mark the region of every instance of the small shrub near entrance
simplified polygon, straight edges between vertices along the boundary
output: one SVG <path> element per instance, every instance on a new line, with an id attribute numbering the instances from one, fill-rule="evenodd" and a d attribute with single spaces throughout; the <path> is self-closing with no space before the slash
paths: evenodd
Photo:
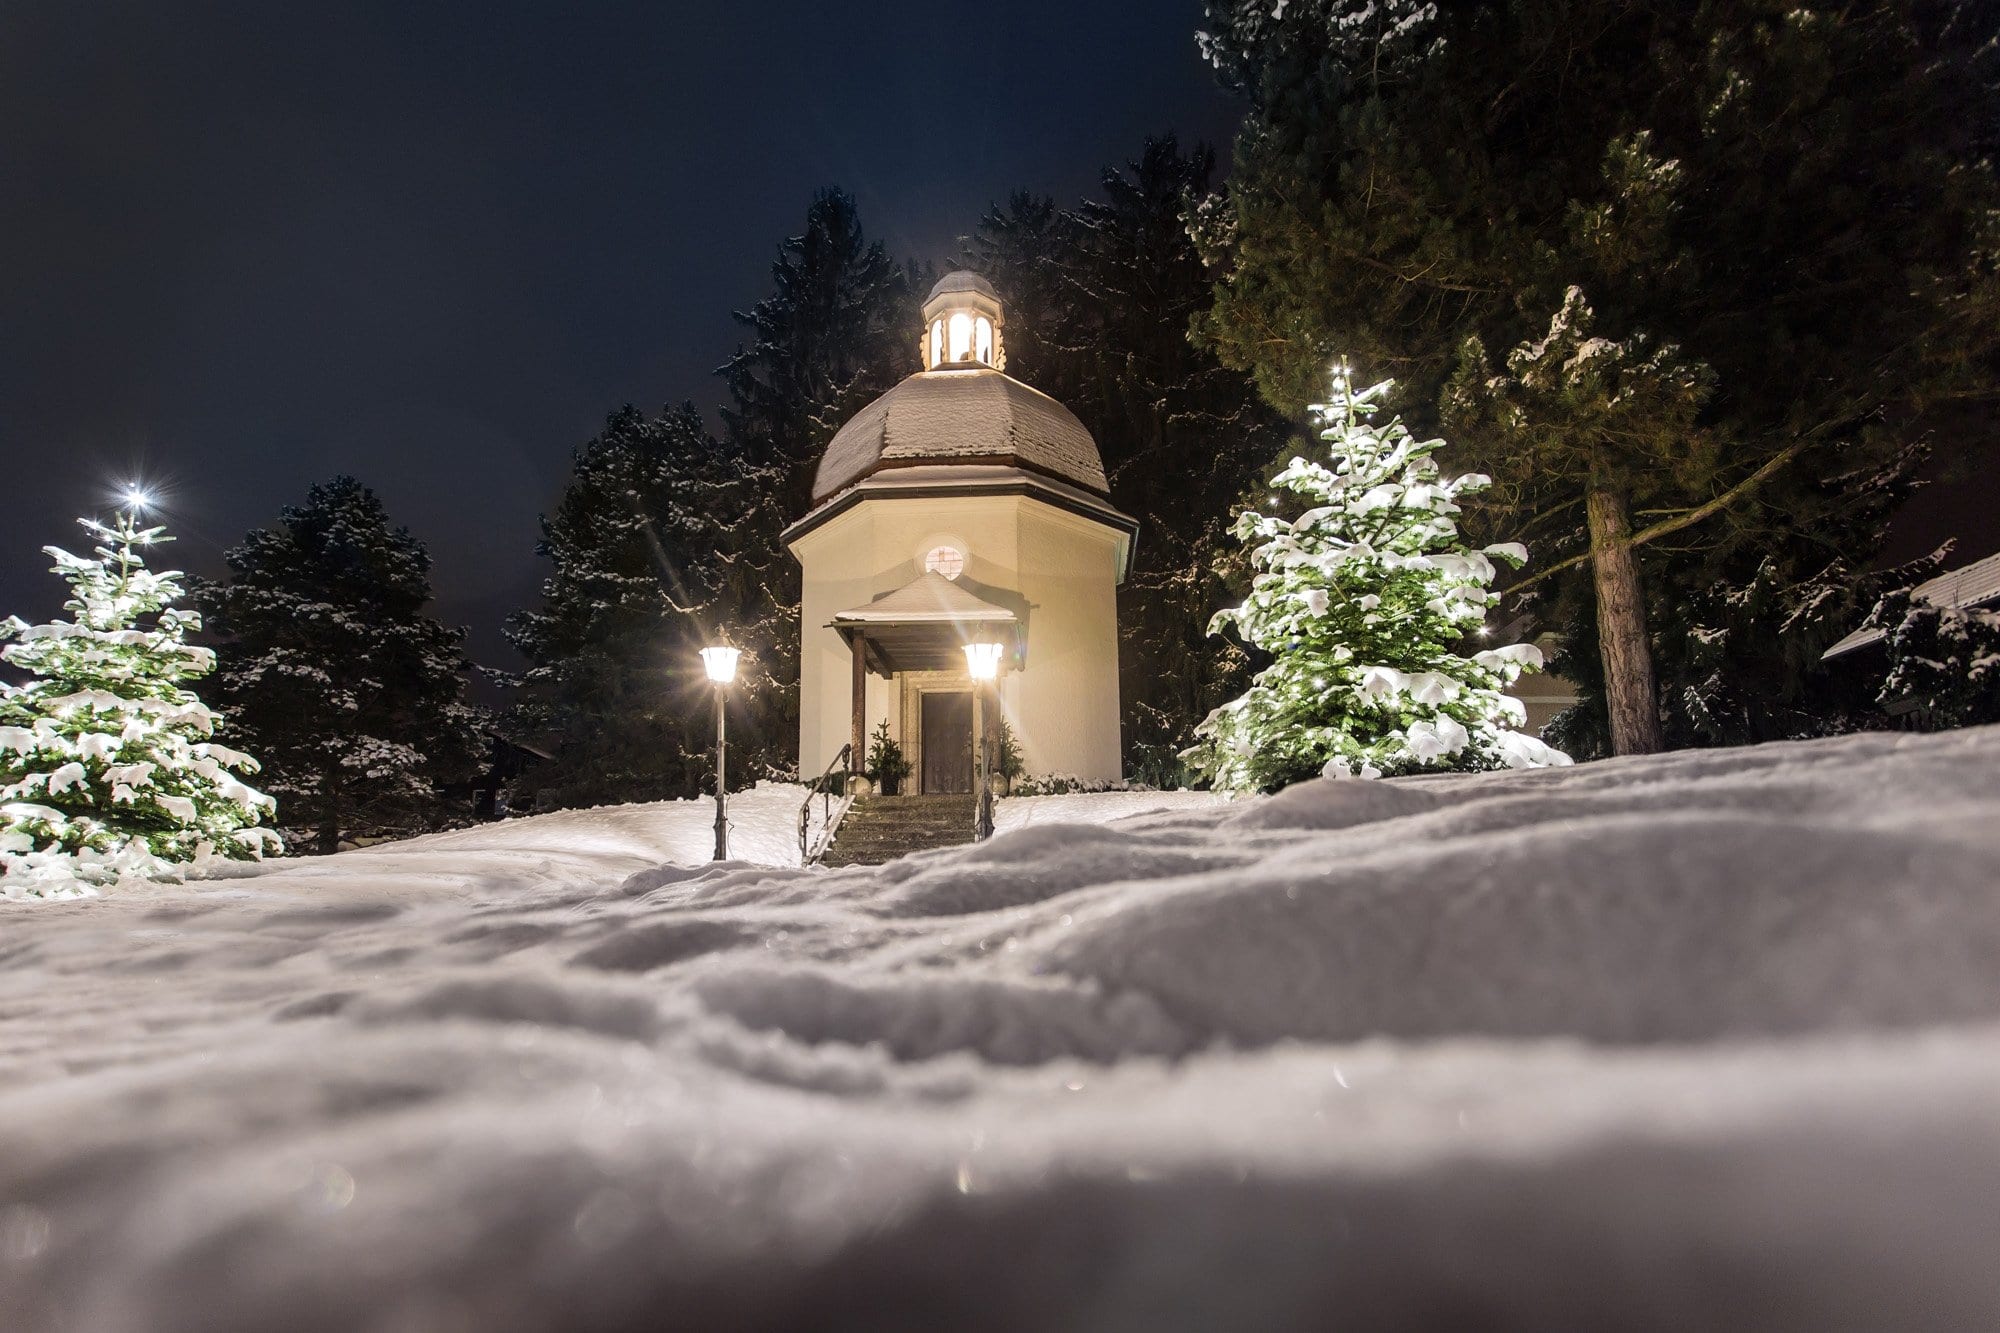
<path id="1" fill-rule="evenodd" d="M 877 790 L 884 795 L 896 794 L 903 779 L 910 774 L 910 766 L 899 743 L 889 735 L 889 723 L 884 719 L 873 732 L 867 759 L 867 774 L 877 785 Z"/>

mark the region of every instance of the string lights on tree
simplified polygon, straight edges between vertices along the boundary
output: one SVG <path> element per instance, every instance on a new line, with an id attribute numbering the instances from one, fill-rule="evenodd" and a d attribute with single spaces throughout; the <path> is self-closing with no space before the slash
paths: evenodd
<path id="1" fill-rule="evenodd" d="M 238 776 L 257 772 L 257 761 L 214 740 L 219 720 L 185 684 L 214 670 L 214 653 L 185 640 L 202 626 L 199 614 L 174 604 L 183 592 L 178 572 L 150 570 L 139 549 L 170 539 L 159 526 L 141 526 L 140 511 L 154 500 L 137 485 L 126 488 L 124 507 L 111 524 L 80 518 L 95 544 L 90 556 L 46 546 L 71 591 L 68 620 L 31 626 L 15 617 L 0 623 L 0 658 L 34 677 L 25 685 L 0 684 L 0 897 L 85 897 L 125 874 L 168 880 L 212 859 L 253 859 L 282 848 L 276 834 L 261 825 L 276 803 Z"/>
<path id="2" fill-rule="evenodd" d="M 1468 636 L 1484 637 L 1495 558 L 1519 567 L 1528 554 L 1518 543 L 1472 549 L 1458 536 L 1457 498 L 1490 484 L 1484 475 L 1441 478 L 1433 457 L 1443 440 L 1416 441 L 1398 419 L 1373 423 L 1389 382 L 1356 392 L 1346 365 L 1334 368 L 1330 401 L 1314 408 L 1328 446 L 1325 462 L 1295 456 L 1272 483 L 1308 506 L 1295 520 L 1246 510 L 1233 529 L 1258 570 L 1248 599 L 1214 617 L 1211 633 L 1233 625 L 1248 642 L 1275 657 L 1246 693 L 1217 709 L 1196 729 L 1199 743 L 1184 755 L 1221 790 L 1266 790 L 1317 773 L 1371 777 L 1430 770 L 1545 766 L 1570 763 L 1568 757 L 1520 731 L 1525 707 L 1502 690 L 1542 662 L 1539 650 L 1525 643 L 1461 652 Z"/>

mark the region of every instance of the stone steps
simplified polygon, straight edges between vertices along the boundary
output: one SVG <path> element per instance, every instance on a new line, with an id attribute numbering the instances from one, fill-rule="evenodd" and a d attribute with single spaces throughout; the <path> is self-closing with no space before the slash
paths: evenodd
<path id="1" fill-rule="evenodd" d="M 821 861 L 829 867 L 862 864 L 880 864 L 917 851 L 972 843 L 973 797 L 969 794 L 950 795 L 874 796 L 857 798 L 837 831 L 835 840 Z"/>

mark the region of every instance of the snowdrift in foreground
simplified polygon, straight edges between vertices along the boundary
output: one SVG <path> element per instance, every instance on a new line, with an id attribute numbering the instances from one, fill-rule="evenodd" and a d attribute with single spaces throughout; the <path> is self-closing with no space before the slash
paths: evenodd
<path id="1" fill-rule="evenodd" d="M 1929 738 L 1875 736 L 1480 777 L 1307 784 L 1265 801 L 1192 805 L 1098 827 L 1032 821 L 987 845 L 850 871 L 647 866 L 616 811 L 523 822 L 145 896 L 0 911 L 0 1328 L 71 1329 L 1228 1328 L 1967 1329 L 2000 1319 L 2000 729 Z"/>

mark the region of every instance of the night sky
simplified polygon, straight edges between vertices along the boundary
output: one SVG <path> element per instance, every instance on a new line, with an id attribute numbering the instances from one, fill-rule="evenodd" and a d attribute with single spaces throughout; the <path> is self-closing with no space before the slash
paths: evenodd
<path id="1" fill-rule="evenodd" d="M 471 628 L 474 656 L 504 665 L 503 615 L 533 599 L 537 516 L 561 490 L 570 453 L 621 403 L 717 405 L 723 390 L 711 372 L 739 343 L 730 315 L 767 293 L 769 262 L 823 184 L 853 191 L 869 229 L 898 256 L 945 262 L 988 204 L 1021 185 L 1072 201 L 1161 130 L 1227 147 L 1239 112 L 1195 55 L 1196 0 L 1006 0 L 1002 3 L 477 4 L 395 3 L 186 5 L 15 0 L 0 14 L 0 614 L 49 615 L 62 596 L 39 546 L 75 540 L 74 515 L 107 510 L 115 483 L 141 476 L 164 493 L 177 563 L 214 575 L 224 549 L 330 475 L 353 472 L 432 548 L 439 614 Z M 1899 527 L 1895 555 L 1956 533 L 1963 559 L 2000 548 L 2000 521 L 1979 479 L 1933 488 Z"/>
<path id="2" fill-rule="evenodd" d="M 539 576 L 536 519 L 562 488 L 569 456 L 619 404 L 716 406 L 725 395 L 712 372 L 740 342 L 730 314 L 766 295 L 776 246 L 799 229 L 815 188 L 836 183 L 856 195 L 865 225 L 898 256 L 945 262 L 988 204 L 1023 186 L 1071 200 L 1165 129 L 1226 147 L 1239 114 L 1194 51 L 1199 3 L 1039 0 L 998 3 L 479 4 L 395 3 L 183 5 L 52 0 L 0 9 L 0 611 L 45 616 L 63 595 L 38 547 L 75 541 L 74 515 L 107 510 L 115 481 L 141 475 L 164 492 L 179 565 L 216 574 L 223 550 L 327 476 L 354 473 L 432 549 L 440 615 L 471 627 L 475 657 L 506 663 L 501 618 L 531 598 Z"/>

